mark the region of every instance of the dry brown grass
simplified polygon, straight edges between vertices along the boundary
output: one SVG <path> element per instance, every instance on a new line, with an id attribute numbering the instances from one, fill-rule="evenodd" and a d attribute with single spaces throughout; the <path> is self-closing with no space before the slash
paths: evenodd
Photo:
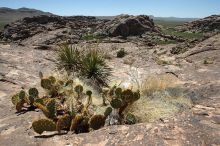
<path id="1" fill-rule="evenodd" d="M 168 117 L 173 115 L 179 112 L 180 111 L 185 110 L 190 108 L 192 104 L 190 99 L 186 98 L 184 94 L 184 90 L 181 87 L 181 81 L 179 80 L 174 76 L 170 74 L 167 74 L 163 75 L 151 76 L 142 82 L 141 91 L 142 95 L 140 99 L 129 108 L 127 112 L 130 112 L 136 115 L 139 120 L 139 122 L 151 122 L 159 119 L 160 118 Z"/>

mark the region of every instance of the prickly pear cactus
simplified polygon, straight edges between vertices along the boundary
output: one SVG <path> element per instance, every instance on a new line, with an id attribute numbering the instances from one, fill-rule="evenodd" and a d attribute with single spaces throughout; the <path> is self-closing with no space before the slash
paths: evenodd
<path id="1" fill-rule="evenodd" d="M 86 105 L 87 109 L 92 103 L 92 98 L 91 94 L 92 96 L 92 91 L 88 90 L 86 93 L 86 95 L 88 96 L 87 103 L 87 107 Z"/>
<path id="2" fill-rule="evenodd" d="M 114 98 L 116 99 L 112 99 L 112 101 L 110 103 L 113 108 L 117 109 L 121 107 L 122 105 L 122 100 L 118 98 Z"/>
<path id="3" fill-rule="evenodd" d="M 126 116 L 125 120 L 125 124 L 127 124 L 131 125 L 136 123 L 137 121 L 136 117 L 132 114 L 130 113 L 129 112 Z"/>
<path id="4" fill-rule="evenodd" d="M 61 132 L 61 130 L 65 129 L 69 129 L 71 125 L 71 123 L 72 117 L 70 115 L 66 114 L 64 115 L 58 119 L 57 123 L 56 124 L 56 128 L 59 133 Z"/>
<path id="5" fill-rule="evenodd" d="M 19 96 L 20 95 L 16 94 L 12 96 L 11 100 L 14 106 L 15 105 L 19 102 Z"/>
<path id="6" fill-rule="evenodd" d="M 79 100 L 81 96 L 80 95 L 82 94 L 83 90 L 83 86 L 79 85 L 77 85 L 74 89 L 75 91 L 78 95 L 77 100 Z"/>
<path id="7" fill-rule="evenodd" d="M 111 114 L 112 110 L 112 109 L 113 108 L 110 107 L 106 108 L 106 109 L 104 113 L 104 116 L 107 117 Z"/>
<path id="8" fill-rule="evenodd" d="M 20 100 L 16 105 L 16 108 L 17 112 L 21 112 L 24 104 L 26 102 L 24 100 Z"/>
<path id="9" fill-rule="evenodd" d="M 47 105 L 46 106 L 47 109 L 49 113 L 48 117 L 49 116 L 48 118 L 54 119 L 56 116 L 56 103 L 55 99 L 51 99 L 50 103 L 49 101 Z"/>
<path id="10" fill-rule="evenodd" d="M 20 112 L 22 109 L 25 102 L 26 96 L 26 95 L 25 91 L 21 90 L 19 93 L 13 96 L 12 96 L 11 100 L 12 102 L 15 106 L 17 111 Z"/>
<path id="11" fill-rule="evenodd" d="M 56 78 L 52 76 L 48 77 L 48 78 L 51 82 L 53 85 L 56 81 Z"/>
<path id="12" fill-rule="evenodd" d="M 52 120 L 46 119 L 39 119 L 41 120 L 34 121 L 32 124 L 32 126 L 35 132 L 39 134 L 41 134 L 45 131 L 56 131 L 56 125 Z"/>
<path id="13" fill-rule="evenodd" d="M 79 94 L 83 92 L 83 86 L 79 85 L 78 85 L 73 89 L 75 89 L 75 93 L 76 92 Z"/>
<path id="14" fill-rule="evenodd" d="M 19 92 L 19 96 L 20 100 L 24 100 L 26 95 L 25 91 L 23 90 L 22 90 Z"/>
<path id="15" fill-rule="evenodd" d="M 133 98 L 133 94 L 132 90 L 128 89 L 127 89 L 123 91 L 122 94 L 122 100 L 126 102 L 131 102 L 131 101 Z"/>
<path id="16" fill-rule="evenodd" d="M 34 98 L 38 97 L 39 93 L 37 89 L 35 88 L 30 88 L 28 92 L 30 94 L 28 95 Z"/>
<path id="17" fill-rule="evenodd" d="M 78 128 L 76 127 L 80 125 L 79 124 L 83 121 L 83 116 L 80 114 L 78 114 L 72 119 L 71 124 L 70 131 L 74 131 Z"/>
<path id="18" fill-rule="evenodd" d="M 116 97 L 120 98 L 122 93 L 122 88 L 117 88 L 116 87 L 115 92 Z"/>
<path id="19" fill-rule="evenodd" d="M 48 100 L 46 105 L 43 103 L 43 104 L 41 103 L 46 101 L 40 100 L 38 100 L 34 102 L 34 104 L 37 108 L 41 109 L 45 116 L 50 119 L 55 119 L 56 117 L 56 104 L 55 99 L 48 99 L 49 101 Z"/>
<path id="20" fill-rule="evenodd" d="M 35 100 L 38 96 L 39 93 L 37 89 L 35 88 L 30 88 L 28 92 L 29 94 L 28 98 L 27 96 L 28 100 L 27 98 L 27 103 L 31 105 L 32 107 Z"/>
<path id="21" fill-rule="evenodd" d="M 135 93 L 134 91 L 132 100 L 133 102 L 139 100 L 140 98 L 140 92 L 138 91 L 136 92 Z"/>
<path id="22" fill-rule="evenodd" d="M 92 116 L 89 122 L 90 128 L 93 128 L 91 129 L 96 130 L 104 126 L 105 124 L 105 117 L 102 115 L 95 115 L 93 116 Z"/>
<path id="23" fill-rule="evenodd" d="M 42 88 L 50 90 L 52 87 L 52 83 L 50 79 L 46 78 L 42 79 L 41 80 L 41 86 Z"/>

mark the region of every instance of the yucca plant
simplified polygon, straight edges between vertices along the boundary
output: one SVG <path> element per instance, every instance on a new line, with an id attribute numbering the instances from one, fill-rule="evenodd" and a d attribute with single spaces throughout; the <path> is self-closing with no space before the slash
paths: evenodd
<path id="1" fill-rule="evenodd" d="M 95 49 L 91 49 L 86 53 L 85 53 L 82 59 L 82 68 L 80 74 L 82 77 L 86 77 L 87 79 L 91 79 L 100 87 L 107 86 L 107 84 L 108 78 L 111 72 L 111 70 L 107 65 L 103 56 L 101 52 Z"/>
<path id="2" fill-rule="evenodd" d="M 59 69 L 64 69 L 69 73 L 75 73 L 78 77 L 82 77 L 87 79 L 91 79 L 95 85 L 101 89 L 103 86 L 107 86 L 108 77 L 109 77 L 111 70 L 107 65 L 105 61 L 104 56 L 101 52 L 95 49 L 91 49 L 86 51 L 84 50 L 77 50 L 79 49 L 73 47 L 66 44 L 60 46 L 60 48 L 57 53 L 57 65 Z"/>
<path id="3" fill-rule="evenodd" d="M 67 44 L 63 44 L 59 46 L 59 50 L 57 52 L 57 65 L 59 69 L 64 69 L 68 72 L 74 72 L 72 71 L 78 72 L 79 68 L 80 70 L 81 62 L 81 53 L 77 48 Z"/>

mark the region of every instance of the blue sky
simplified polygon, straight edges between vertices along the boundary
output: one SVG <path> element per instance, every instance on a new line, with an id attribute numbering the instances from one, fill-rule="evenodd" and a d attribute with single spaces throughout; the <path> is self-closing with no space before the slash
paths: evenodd
<path id="1" fill-rule="evenodd" d="M 109 16 L 123 14 L 131 14 L 135 15 L 142 14 L 150 15 L 167 17 L 171 16 L 178 17 L 203 17 L 208 16 L 214 14 L 220 14 L 220 0 L 0 0 L 0 7 L 4 7 L 17 8 L 24 7 L 33 8 L 45 11 L 54 13 L 55 14 L 68 16 L 71 15 L 82 15 L 105 16 Z"/>

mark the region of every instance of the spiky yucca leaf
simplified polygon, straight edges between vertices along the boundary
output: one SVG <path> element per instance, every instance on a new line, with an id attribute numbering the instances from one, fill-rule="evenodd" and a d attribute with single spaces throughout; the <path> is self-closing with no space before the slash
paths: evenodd
<path id="1" fill-rule="evenodd" d="M 81 59 L 79 50 L 75 47 L 71 46 L 67 44 L 65 44 L 58 46 L 60 47 L 57 53 L 57 64 L 58 68 L 63 69 L 65 69 L 67 71 L 77 71 L 81 65 L 80 66 L 81 62 L 80 59 Z"/>
<path id="2" fill-rule="evenodd" d="M 83 56 L 82 63 L 82 69 L 80 75 L 89 79 L 95 80 L 94 81 L 95 83 L 100 86 L 107 86 L 108 77 L 110 76 L 111 70 L 107 65 L 103 56 L 98 50 L 94 49 L 93 50 L 91 49 Z"/>

